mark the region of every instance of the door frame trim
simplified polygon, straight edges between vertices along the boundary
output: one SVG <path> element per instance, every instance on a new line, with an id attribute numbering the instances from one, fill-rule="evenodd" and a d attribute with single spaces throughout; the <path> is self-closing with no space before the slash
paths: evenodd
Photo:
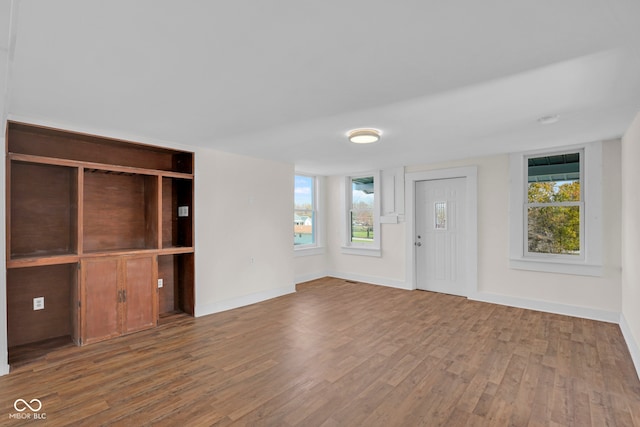
<path id="1" fill-rule="evenodd" d="M 466 274 L 467 282 L 464 287 L 466 297 L 474 295 L 478 292 L 478 282 L 477 277 L 478 265 L 477 210 L 477 166 L 472 166 L 405 173 L 406 222 L 406 281 L 409 288 L 413 290 L 417 289 L 416 270 L 416 254 L 414 244 L 416 216 L 415 205 L 415 190 L 417 181 L 424 181 L 457 178 L 465 178 L 466 186 L 466 213 L 464 218 L 468 237 L 465 243 L 464 256 L 466 260 Z"/>

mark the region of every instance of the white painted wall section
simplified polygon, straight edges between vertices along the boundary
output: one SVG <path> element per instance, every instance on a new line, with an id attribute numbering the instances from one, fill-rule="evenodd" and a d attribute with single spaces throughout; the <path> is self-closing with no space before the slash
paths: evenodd
<path id="1" fill-rule="evenodd" d="M 640 233 L 640 192 L 638 188 L 640 181 L 640 169 L 637 164 L 640 160 L 640 113 L 639 113 L 622 139 L 622 277 L 622 304 L 621 327 L 638 373 L 640 373 Z"/>
<path id="2" fill-rule="evenodd" d="M 289 293 L 294 292 L 294 260 L 292 250 L 292 221 L 294 165 L 204 149 L 196 150 L 195 194 L 196 250 L 196 317 L 257 302 Z"/>
<path id="3" fill-rule="evenodd" d="M 620 140 L 603 143 L 603 157 L 604 236 L 602 244 L 605 255 L 602 277 L 589 277 L 517 270 L 509 268 L 509 228 L 508 224 L 509 178 L 509 155 L 503 155 L 466 160 L 444 164 L 406 167 L 407 173 L 478 165 L 478 279 L 477 292 L 472 298 L 486 301 L 608 321 L 617 322 L 621 306 L 620 271 L 620 156 Z"/>
<path id="4" fill-rule="evenodd" d="M 405 223 L 389 224 L 380 224 L 381 257 L 356 255 L 342 253 L 341 249 L 344 245 L 346 228 L 345 221 L 345 181 L 343 176 L 332 176 L 327 178 L 327 229 L 327 271 L 330 276 L 401 288 L 406 288 L 405 277 Z"/>

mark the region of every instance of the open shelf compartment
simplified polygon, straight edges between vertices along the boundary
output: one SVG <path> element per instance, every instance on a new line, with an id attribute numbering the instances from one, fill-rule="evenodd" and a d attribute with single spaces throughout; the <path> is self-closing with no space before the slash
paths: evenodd
<path id="1" fill-rule="evenodd" d="M 10 165 L 10 188 L 9 207 L 10 211 L 9 244 L 10 259 L 15 259 L 67 255 L 77 253 L 77 231 L 78 205 L 77 180 L 78 168 L 14 161 Z"/>

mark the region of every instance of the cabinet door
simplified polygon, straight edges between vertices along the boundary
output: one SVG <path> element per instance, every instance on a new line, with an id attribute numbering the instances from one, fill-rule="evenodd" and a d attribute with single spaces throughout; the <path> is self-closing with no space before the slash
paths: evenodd
<path id="1" fill-rule="evenodd" d="M 156 326 L 157 318 L 157 293 L 156 288 L 157 266 L 155 256 L 146 256 L 142 257 L 123 257 L 124 284 L 123 288 L 125 300 L 124 309 L 123 334 L 149 328 Z"/>
<path id="2" fill-rule="evenodd" d="M 118 258 L 97 258 L 81 260 L 81 295 L 82 340 L 83 344 L 99 341 L 120 335 L 120 300 L 118 273 Z"/>

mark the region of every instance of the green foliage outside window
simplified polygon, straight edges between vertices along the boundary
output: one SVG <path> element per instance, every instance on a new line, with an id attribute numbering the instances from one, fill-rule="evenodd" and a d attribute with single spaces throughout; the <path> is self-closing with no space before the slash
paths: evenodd
<path id="1" fill-rule="evenodd" d="M 576 180 L 565 182 L 534 182 L 528 184 L 528 252 L 538 253 L 559 254 L 580 255 L 580 182 Z"/>

